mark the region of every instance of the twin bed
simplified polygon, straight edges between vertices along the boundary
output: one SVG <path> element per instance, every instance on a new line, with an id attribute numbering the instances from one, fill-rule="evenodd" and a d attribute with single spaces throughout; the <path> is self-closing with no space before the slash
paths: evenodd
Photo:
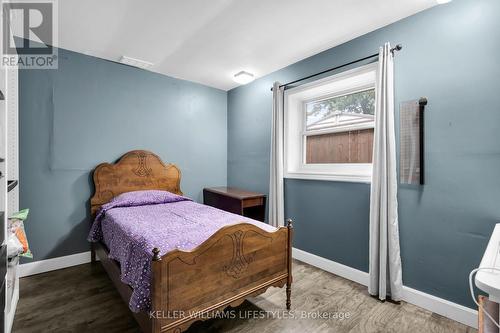
<path id="1" fill-rule="evenodd" d="M 93 175 L 95 193 L 91 200 L 91 213 L 95 218 L 89 236 L 92 246 L 92 262 L 98 257 L 122 297 L 128 304 L 143 332 L 183 332 L 195 321 L 205 319 L 229 306 L 237 306 L 247 298 L 265 292 L 270 286 L 281 287 L 286 286 L 286 307 L 290 310 L 291 282 L 292 224 L 277 228 L 254 220 L 196 203 L 183 196 L 180 187 L 181 172 L 174 164 L 164 164 L 158 156 L 148 151 L 136 150 L 126 154 L 115 164 L 103 163 L 96 167 Z"/>

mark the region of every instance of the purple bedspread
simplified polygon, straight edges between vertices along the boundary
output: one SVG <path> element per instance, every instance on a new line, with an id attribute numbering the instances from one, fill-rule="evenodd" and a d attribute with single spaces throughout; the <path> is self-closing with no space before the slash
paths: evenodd
<path id="1" fill-rule="evenodd" d="M 121 194 L 103 206 L 98 213 L 87 238 L 91 242 L 103 241 L 109 249 L 109 257 L 120 262 L 121 272 L 121 281 L 131 286 L 133 290 L 129 305 L 130 309 L 135 312 L 151 309 L 150 288 L 151 276 L 152 248 L 159 247 L 161 256 L 175 249 L 192 250 L 206 240 L 223 226 L 244 222 L 251 223 L 269 232 L 276 231 L 274 227 L 248 218 L 194 202 L 187 198 L 164 191 L 138 191 Z"/>

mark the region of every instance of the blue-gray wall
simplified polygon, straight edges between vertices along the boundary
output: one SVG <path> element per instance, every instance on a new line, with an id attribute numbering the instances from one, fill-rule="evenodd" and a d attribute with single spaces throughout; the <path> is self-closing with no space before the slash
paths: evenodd
<path id="1" fill-rule="evenodd" d="M 438 6 L 296 63 L 228 93 L 228 184 L 268 193 L 268 187 L 272 96 L 269 89 L 274 81 L 287 82 L 373 53 L 386 41 L 404 43 L 404 49 L 395 56 L 396 103 L 425 96 L 430 100 L 426 111 L 426 185 L 422 187 L 414 186 L 399 186 L 400 235 L 404 285 L 468 306 L 472 305 L 468 292 L 467 277 L 470 270 L 478 265 L 493 227 L 500 219 L 500 63 L 500 2 L 496 0 L 456 0 L 447 5 Z M 368 271 L 369 184 L 298 180 L 287 180 L 285 186 L 286 216 L 296 219 L 296 247 L 361 270 Z"/>
<path id="2" fill-rule="evenodd" d="M 30 217 L 25 226 L 35 260 L 39 260 L 87 251 L 89 247 L 86 238 L 89 229 L 88 210 L 88 201 L 93 192 L 89 173 L 99 162 L 113 162 L 127 151 L 134 149 L 147 149 L 157 153 L 166 161 L 176 163 L 183 172 L 181 187 L 186 195 L 200 201 L 203 186 L 226 185 L 227 167 L 227 96 L 226 92 L 198 84 L 176 79 L 65 50 L 59 50 L 59 70 L 21 70 L 19 78 L 20 98 L 20 207 L 30 207 Z"/>

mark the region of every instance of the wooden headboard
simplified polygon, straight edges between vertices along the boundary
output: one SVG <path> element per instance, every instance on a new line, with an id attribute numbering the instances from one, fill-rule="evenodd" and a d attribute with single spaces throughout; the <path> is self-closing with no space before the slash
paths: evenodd
<path id="1" fill-rule="evenodd" d="M 95 192 L 91 199 L 91 213 L 93 216 L 100 206 L 108 202 L 116 196 L 123 193 L 140 190 L 165 190 L 177 194 L 182 195 L 180 188 L 181 173 L 178 167 L 173 164 L 166 164 L 155 154 L 151 152 L 143 150 L 135 150 L 129 152 L 124 155 L 114 164 L 106 163 L 99 164 L 95 169 L 93 175 L 93 179 L 95 187 Z"/>

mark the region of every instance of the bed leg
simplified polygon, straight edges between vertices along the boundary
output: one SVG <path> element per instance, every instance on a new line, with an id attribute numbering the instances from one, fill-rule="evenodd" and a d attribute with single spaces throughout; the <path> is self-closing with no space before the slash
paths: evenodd
<path id="1" fill-rule="evenodd" d="M 160 249 L 155 247 L 152 251 L 153 252 L 152 267 L 151 295 L 152 307 L 152 311 L 163 311 L 161 306 L 162 304 L 161 300 L 162 296 L 161 290 L 162 274 L 162 263 L 160 253 Z M 161 320 L 158 318 L 152 318 L 152 326 L 151 333 L 157 333 L 161 332 Z M 172 332 L 181 332 L 181 329 L 172 329 Z"/>
<path id="2" fill-rule="evenodd" d="M 286 303 L 286 309 L 289 310 L 291 309 L 291 284 L 287 283 L 286 290 L 286 298 L 287 296 Z"/>
<path id="3" fill-rule="evenodd" d="M 93 243 L 91 243 L 91 263 L 95 263 L 96 261 L 96 257 L 95 244 Z"/>
<path id="4" fill-rule="evenodd" d="M 293 221 L 290 219 L 287 220 L 288 236 L 288 275 L 286 287 L 286 309 L 289 310 L 291 309 L 291 286 L 293 278 L 292 277 L 292 249 L 293 227 Z"/>

